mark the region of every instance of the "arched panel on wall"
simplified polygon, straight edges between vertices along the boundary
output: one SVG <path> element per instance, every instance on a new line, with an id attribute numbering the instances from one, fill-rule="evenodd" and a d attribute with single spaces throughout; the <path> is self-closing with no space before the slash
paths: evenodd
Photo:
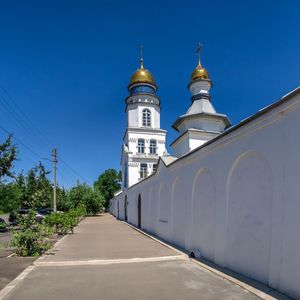
<path id="1" fill-rule="evenodd" d="M 227 250 L 227 266 L 236 271 L 266 283 L 268 284 L 271 235 L 271 222 L 273 190 L 272 176 L 272 172 L 266 159 L 258 153 L 254 151 L 250 151 L 241 155 L 233 165 L 229 177 L 227 187 L 228 191 Z"/>
<path id="2" fill-rule="evenodd" d="M 127 223 L 127 204 L 128 206 L 127 199 L 127 195 L 125 195 L 124 204 L 124 219 Z"/>
<path id="3" fill-rule="evenodd" d="M 142 207 L 143 225 L 143 229 L 147 231 L 151 231 L 152 220 L 151 213 L 151 202 L 154 195 L 151 194 L 151 189 L 148 188 L 143 191 L 143 203 Z"/>
<path id="4" fill-rule="evenodd" d="M 153 233 L 156 233 L 156 229 L 157 211 L 157 203 L 158 191 L 156 191 L 152 186 L 149 190 L 149 199 L 150 213 L 149 222 L 149 226 L 148 230 Z"/>
<path id="5" fill-rule="evenodd" d="M 160 186 L 159 191 L 159 221 L 164 222 L 168 222 L 169 218 L 170 208 L 170 198 L 167 192 L 166 186 L 163 182 Z"/>
<path id="6" fill-rule="evenodd" d="M 118 198 L 117 203 L 117 217 L 119 220 L 120 216 L 120 206 L 119 208 L 120 202 L 119 204 L 120 200 Z"/>
<path id="7" fill-rule="evenodd" d="M 184 194 L 184 190 L 181 178 L 177 177 L 173 182 L 172 187 L 172 203 L 173 207 L 172 212 L 173 216 L 172 217 L 172 229 L 173 243 L 185 249 L 186 227 L 188 217 L 187 214 L 187 210 L 186 195 Z"/>
<path id="8" fill-rule="evenodd" d="M 196 249 L 200 250 L 201 256 L 209 260 L 214 261 L 215 243 L 216 212 L 216 190 L 214 181 L 212 176 L 210 172 L 205 169 L 201 169 L 196 175 L 193 182 L 192 209 L 192 226 L 191 245 L 191 249 Z"/>
<path id="9" fill-rule="evenodd" d="M 141 228 L 142 226 L 142 199 L 141 194 L 138 195 L 137 208 L 137 224 L 138 228 Z"/>

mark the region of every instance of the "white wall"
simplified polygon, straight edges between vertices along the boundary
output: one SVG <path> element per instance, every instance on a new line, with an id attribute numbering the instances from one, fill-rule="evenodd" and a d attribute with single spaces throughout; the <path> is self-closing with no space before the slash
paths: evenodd
<path id="1" fill-rule="evenodd" d="M 300 182 L 300 141 L 299 137 L 300 119 L 300 95 L 296 93 L 292 97 L 258 117 L 233 130 L 201 148 L 178 160 L 166 167 L 161 160 L 156 174 L 135 185 L 112 200 L 112 213 L 117 214 L 117 202 L 119 202 L 119 218 L 124 219 L 124 198 L 126 193 L 128 198 L 128 221 L 136 226 L 138 217 L 137 200 L 140 193 L 142 205 L 142 228 L 187 250 L 199 249 L 203 257 L 220 265 L 261 281 L 293 297 L 300 298 Z"/>

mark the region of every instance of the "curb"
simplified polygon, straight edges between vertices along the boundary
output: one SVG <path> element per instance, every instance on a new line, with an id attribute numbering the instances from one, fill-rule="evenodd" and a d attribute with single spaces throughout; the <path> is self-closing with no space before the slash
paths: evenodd
<path id="1" fill-rule="evenodd" d="M 49 253 L 57 248 L 70 234 L 68 234 L 64 236 L 55 243 L 53 244 L 52 248 L 45 252 L 44 254 L 34 261 L 34 265 L 40 261 L 41 261 L 46 257 L 51 254 L 49 254 Z"/>
<path id="2" fill-rule="evenodd" d="M 38 267 L 55 267 L 76 266 L 88 266 L 92 265 L 95 266 L 95 265 L 99 266 L 103 265 L 122 264 L 142 263 L 153 262 L 167 261 L 178 260 L 186 260 L 186 258 L 182 255 L 176 255 L 174 256 L 163 256 L 159 257 L 139 258 L 115 259 L 93 260 L 87 260 L 79 261 L 81 260 L 73 261 L 68 261 L 46 262 L 39 262 L 35 265 Z"/>

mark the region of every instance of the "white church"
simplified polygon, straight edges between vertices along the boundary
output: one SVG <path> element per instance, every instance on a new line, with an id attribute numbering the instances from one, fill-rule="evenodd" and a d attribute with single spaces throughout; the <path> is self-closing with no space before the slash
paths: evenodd
<path id="1" fill-rule="evenodd" d="M 299 135 L 300 121 L 300 88 L 295 89 L 272 104 L 260 110 L 255 114 L 233 126 L 225 114 L 216 112 L 210 97 L 212 82 L 207 71 L 200 63 L 200 46 L 198 52 L 198 63 L 192 74 L 188 87 L 191 93 L 191 104 L 187 111 L 177 118 L 172 127 L 179 132 L 178 136 L 171 144 L 173 151 L 171 156 L 166 149 L 166 130 L 160 128 L 160 101 L 157 95 L 157 85 L 152 74 L 144 66 L 143 58 L 141 56 L 140 67 L 132 76 L 128 87 L 129 95 L 126 100 L 127 125 L 123 140 L 121 163 L 122 167 L 122 189 L 111 201 L 110 209 L 112 214 L 196 256 L 261 282 L 292 297 L 300 298 L 300 143 Z"/>

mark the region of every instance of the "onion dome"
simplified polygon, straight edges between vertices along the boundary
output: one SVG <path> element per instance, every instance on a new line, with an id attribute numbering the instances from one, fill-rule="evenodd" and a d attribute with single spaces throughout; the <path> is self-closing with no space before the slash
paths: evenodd
<path id="1" fill-rule="evenodd" d="M 155 82 L 154 78 L 151 72 L 148 70 L 144 68 L 144 62 L 142 52 L 143 46 L 141 46 L 140 61 L 140 68 L 135 71 L 131 77 L 130 82 L 128 86 L 129 91 L 130 90 L 132 86 L 139 84 L 141 85 L 145 84 L 148 85 L 146 84 L 152 85 L 157 91 L 157 86 Z"/>
<path id="2" fill-rule="evenodd" d="M 140 83 L 144 83 L 153 85 L 153 86 L 157 87 L 153 76 L 149 70 L 145 69 L 144 68 L 142 63 L 141 66 L 141 67 L 135 71 L 131 77 L 129 85 L 129 87 L 136 84 Z"/>
<path id="3" fill-rule="evenodd" d="M 198 57 L 198 64 L 196 68 L 193 71 L 191 75 L 191 80 L 194 81 L 198 79 L 209 79 L 209 76 L 207 70 L 201 65 L 200 58 L 200 51 L 202 46 L 199 43 L 197 51 Z"/>
<path id="4" fill-rule="evenodd" d="M 207 70 L 200 65 L 202 64 L 199 64 L 194 70 L 191 75 L 191 80 L 193 81 L 199 79 L 209 79 L 209 76 Z"/>

